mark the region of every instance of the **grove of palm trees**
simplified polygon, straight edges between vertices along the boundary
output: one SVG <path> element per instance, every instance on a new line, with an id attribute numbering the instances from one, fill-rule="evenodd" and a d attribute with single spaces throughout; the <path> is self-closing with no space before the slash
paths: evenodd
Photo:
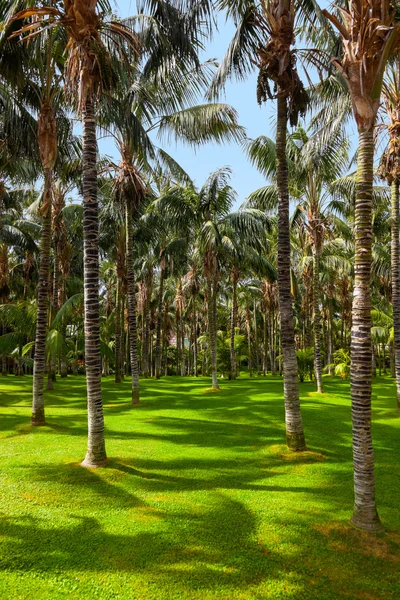
<path id="1" fill-rule="evenodd" d="M 2 463 L 0 471 L 0 598 L 143 600 L 385 599 L 400 598 L 400 480 L 397 462 L 400 435 L 400 2 L 369 0 L 320 1 L 308 0 L 139 0 L 0 0 L 0 432 Z M 233 151 L 241 167 L 228 164 Z"/>

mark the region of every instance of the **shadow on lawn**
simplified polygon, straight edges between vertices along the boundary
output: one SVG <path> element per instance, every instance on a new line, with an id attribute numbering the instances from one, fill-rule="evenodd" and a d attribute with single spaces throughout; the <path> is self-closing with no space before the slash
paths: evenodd
<path id="1" fill-rule="evenodd" d="M 104 530 L 98 520 L 93 517 L 69 514 L 66 525 L 58 526 L 36 517 L 6 518 L 0 519 L 0 534 L 5 540 L 0 564 L 2 569 L 26 572 L 32 571 L 44 574 L 48 572 L 106 572 L 120 575 L 118 590 L 123 585 L 129 586 L 129 574 L 139 575 L 147 583 L 173 590 L 176 598 L 190 589 L 198 591 L 233 594 L 240 590 L 249 598 L 274 597 L 274 589 L 284 580 L 284 598 L 335 598 L 364 597 L 378 598 L 380 583 L 366 578 L 365 573 L 375 573 L 377 567 L 385 571 L 385 583 L 391 586 L 393 596 L 386 594 L 384 598 L 395 598 L 399 589 L 397 577 L 399 538 L 378 541 L 373 537 L 359 534 L 341 525 L 309 527 L 310 515 L 299 513 L 295 518 L 275 519 L 262 539 L 257 536 L 257 521 L 254 514 L 240 502 L 221 494 L 212 496 L 206 508 L 194 505 L 183 510 L 165 511 L 145 505 L 140 506 L 134 514 L 126 512 L 124 534 Z M 263 584 L 269 586 L 265 589 L 252 597 L 251 590 Z"/>
<path id="2" fill-rule="evenodd" d="M 272 381 L 270 389 L 257 381 L 244 380 L 226 385 L 226 394 L 203 395 L 204 381 L 188 385 L 180 395 L 163 387 L 163 397 L 144 401 L 139 413 L 132 411 L 130 404 L 114 404 L 122 392 L 105 386 L 106 417 L 123 415 L 123 431 L 107 429 L 107 438 L 117 444 L 123 456 L 111 459 L 107 469 L 99 471 L 83 470 L 76 465 L 35 464 L 24 467 L 27 481 L 36 483 L 44 493 L 59 489 L 66 499 L 61 504 L 69 516 L 65 524 L 58 526 L 34 516 L 0 520 L 0 533 L 4 538 L 0 568 L 18 571 L 71 571 L 143 573 L 147 581 L 173 586 L 177 597 L 187 589 L 213 591 L 247 590 L 266 581 L 272 586 L 287 577 L 289 588 L 284 591 L 284 598 L 327 598 L 348 597 L 352 586 L 365 593 L 369 591 L 365 573 L 375 573 L 377 566 L 387 569 L 387 579 L 393 582 L 393 598 L 398 597 L 397 563 L 387 557 L 400 553 L 400 542 L 390 541 L 384 552 L 378 547 L 374 556 L 363 551 L 352 534 L 341 526 L 332 532 L 317 523 L 332 520 L 336 511 L 351 510 L 351 487 L 350 406 L 346 403 L 333 405 L 316 397 L 312 386 L 303 387 L 304 420 L 309 447 L 324 454 L 285 454 L 281 381 Z M 375 422 L 374 427 L 379 443 L 382 477 L 389 477 L 394 463 L 393 450 L 399 442 L 396 430 L 384 422 Z M 86 416 L 84 410 L 75 414 L 59 415 L 59 424 L 38 431 L 39 436 L 57 431 L 64 435 L 86 436 Z M 389 383 L 374 401 L 375 415 L 387 414 L 392 395 Z M 107 530 L 94 516 L 73 515 L 74 501 L 78 512 L 84 506 L 107 511 Z M 177 457 L 154 458 L 153 442 L 161 452 L 162 443 L 173 444 L 182 453 Z M 348 383 L 325 383 L 328 392 L 348 399 Z M 269 523 L 264 523 L 264 537 L 259 539 L 257 515 L 263 515 L 263 503 L 269 503 Z M 316 483 L 301 470 L 308 465 L 325 470 Z M 385 491 L 388 506 L 396 507 L 399 491 L 391 481 L 392 491 Z M 209 458 L 201 454 L 203 448 L 224 450 L 224 457 Z M 251 509 L 234 496 L 251 491 Z M 157 391 L 154 382 L 145 382 L 144 395 Z M 134 440 L 139 440 L 144 450 L 141 456 L 135 456 Z M 290 497 L 289 507 L 280 510 L 285 494 Z M 289 473 L 293 478 L 289 485 L 280 478 Z M 114 527 L 113 514 L 119 515 L 117 534 Z M 66 395 L 58 404 L 63 408 L 69 401 Z M 172 416 L 166 416 L 163 411 L 173 409 Z M 147 443 L 152 452 L 146 457 Z M 305 499 L 308 510 L 301 510 Z"/>

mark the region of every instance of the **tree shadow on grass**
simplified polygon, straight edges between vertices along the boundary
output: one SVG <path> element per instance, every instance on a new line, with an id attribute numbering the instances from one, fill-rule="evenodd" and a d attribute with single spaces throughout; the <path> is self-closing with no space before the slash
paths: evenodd
<path id="1" fill-rule="evenodd" d="M 215 590 L 233 592 L 258 585 L 264 580 L 279 581 L 285 568 L 289 571 L 289 565 L 284 565 L 272 548 L 267 552 L 260 546 L 255 537 L 256 518 L 241 502 L 220 495 L 213 498 L 212 505 L 207 508 L 194 506 L 192 510 L 177 510 L 172 513 L 154 511 L 149 522 L 127 517 L 123 533 L 112 533 L 103 529 L 99 521 L 92 517 L 69 515 L 67 524 L 58 527 L 35 517 L 9 518 L 0 519 L 0 533 L 5 541 L 0 565 L 3 569 L 21 571 L 80 571 L 136 574 L 162 586 L 173 587 L 175 597 L 189 588 L 209 592 Z M 302 591 L 303 583 L 299 577 L 297 592 Z"/>

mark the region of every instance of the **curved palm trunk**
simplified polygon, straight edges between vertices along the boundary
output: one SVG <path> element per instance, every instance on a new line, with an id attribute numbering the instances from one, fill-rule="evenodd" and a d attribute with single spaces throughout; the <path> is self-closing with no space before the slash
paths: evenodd
<path id="1" fill-rule="evenodd" d="M 207 275 L 207 294 L 208 316 L 209 339 L 210 343 L 211 364 L 212 372 L 212 388 L 215 390 L 219 390 L 218 378 L 217 375 L 217 362 L 216 339 L 216 284 L 215 279 L 213 282 L 212 275 Z"/>
<path id="2" fill-rule="evenodd" d="M 235 328 L 237 317 L 237 279 L 234 275 L 232 278 L 232 307 L 231 311 L 230 334 L 230 352 L 231 374 L 231 378 L 236 380 L 236 365 L 235 342 Z"/>
<path id="3" fill-rule="evenodd" d="M 355 280 L 352 313 L 351 346 L 351 383 L 354 483 L 355 502 L 353 515 L 351 521 L 355 526 L 368 531 L 380 531 L 382 528 L 376 507 L 375 498 L 374 458 L 371 425 L 372 348 L 371 343 L 371 304 L 370 283 L 372 256 L 371 248 L 372 238 L 372 205 L 374 149 L 373 126 L 370 130 L 359 132 L 357 183 L 355 210 Z"/>
<path id="4" fill-rule="evenodd" d="M 155 377 L 156 379 L 160 379 L 161 375 L 162 364 L 161 341 L 161 325 L 163 317 L 163 304 L 164 282 L 164 270 L 165 269 L 161 268 L 160 273 L 160 280 L 158 302 L 157 318 L 156 329 L 156 354 Z"/>
<path id="5" fill-rule="evenodd" d="M 315 377 L 317 385 L 317 390 L 319 393 L 323 393 L 322 376 L 321 345 L 321 316 L 319 304 L 320 300 L 319 273 L 319 254 L 317 249 L 313 247 L 313 302 L 314 324 L 314 365 Z"/>
<path id="6" fill-rule="evenodd" d="M 97 185 L 97 175 L 96 154 L 97 150 L 96 129 L 96 121 L 92 101 L 88 98 L 82 113 L 83 141 L 83 168 L 84 244 L 84 316 L 85 358 L 87 389 L 88 423 L 88 448 L 82 466 L 95 467 L 104 465 L 107 460 L 104 435 L 104 422 L 101 383 L 101 358 L 100 335 L 99 298 L 99 236 Z"/>
<path id="7" fill-rule="evenodd" d="M 400 220 L 399 197 L 399 181 L 393 181 L 391 188 L 391 264 L 392 290 L 392 299 L 394 326 L 394 347 L 395 369 L 397 392 L 397 408 L 400 413 L 400 269 L 399 240 Z"/>
<path id="8" fill-rule="evenodd" d="M 125 205 L 126 225 L 126 251 L 127 273 L 128 303 L 128 320 L 130 351 L 130 357 L 132 381 L 132 402 L 135 406 L 140 403 L 139 380 L 139 367 L 137 347 L 137 326 L 136 303 L 136 289 L 134 273 L 134 254 L 133 235 L 132 212 L 132 206 L 127 200 Z"/>
<path id="9" fill-rule="evenodd" d="M 50 266 L 51 240 L 51 216 L 52 194 L 52 172 L 49 168 L 45 173 L 44 180 L 44 196 L 43 205 L 45 209 L 43 216 L 43 225 L 41 238 L 40 255 L 39 278 L 37 302 L 37 311 L 33 379 L 33 396 L 31 424 L 35 426 L 45 425 L 44 392 L 44 377 L 46 366 L 46 340 L 48 313 L 49 276 Z"/>
<path id="10" fill-rule="evenodd" d="M 287 445 L 291 449 L 297 451 L 303 451 L 306 447 L 300 407 L 297 362 L 294 338 L 294 329 L 290 274 L 290 241 L 289 208 L 288 173 L 286 158 L 287 114 L 287 100 L 282 91 L 278 90 L 278 112 L 276 142 L 276 150 L 278 203 L 278 282 L 280 313 L 281 339 L 283 358 L 284 388 L 286 434 Z"/>

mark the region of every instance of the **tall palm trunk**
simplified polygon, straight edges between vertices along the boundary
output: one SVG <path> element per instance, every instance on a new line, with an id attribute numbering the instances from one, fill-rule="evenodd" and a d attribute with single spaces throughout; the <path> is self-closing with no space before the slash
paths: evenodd
<path id="1" fill-rule="evenodd" d="M 179 314 L 180 315 L 179 324 L 180 331 L 181 349 L 181 377 L 185 376 L 186 373 L 185 368 L 186 370 L 185 351 L 185 332 L 183 314 L 183 310 L 181 310 Z"/>
<path id="2" fill-rule="evenodd" d="M 42 206 L 40 210 L 43 220 L 42 235 L 40 251 L 40 259 L 35 344 L 32 413 L 31 421 L 32 425 L 39 426 L 45 424 L 44 398 L 44 376 L 46 365 L 46 340 L 48 313 L 48 302 L 50 267 L 52 200 L 53 171 L 57 155 L 57 125 L 53 109 L 48 100 L 42 102 L 38 123 L 38 141 L 40 157 L 43 168 L 44 180 L 44 190 Z"/>
<path id="3" fill-rule="evenodd" d="M 391 266 L 392 288 L 392 299 L 394 326 L 394 343 L 395 371 L 397 391 L 397 408 L 400 413 L 400 269 L 399 240 L 400 220 L 399 197 L 399 183 L 396 179 L 391 185 Z"/>
<path id="4" fill-rule="evenodd" d="M 254 337 L 255 351 L 256 369 L 257 375 L 260 375 L 260 358 L 259 354 L 258 337 L 257 312 L 256 309 L 256 303 L 254 299 L 253 303 L 253 307 L 254 315 L 253 313 L 254 331 Z"/>
<path id="5" fill-rule="evenodd" d="M 216 328 L 216 282 L 211 273 L 207 275 L 207 295 L 208 317 L 209 338 L 211 359 L 212 379 L 212 388 L 215 390 L 219 390 L 217 371 Z"/>
<path id="6" fill-rule="evenodd" d="M 371 250 L 372 236 L 372 206 L 374 150 L 373 127 L 359 133 L 357 181 L 355 208 L 355 279 L 352 312 L 351 347 L 351 387 L 355 502 L 352 523 L 356 526 L 369 531 L 380 531 L 382 528 L 376 507 L 375 498 L 374 460 L 371 425 L 372 359 L 371 332 L 371 300 L 370 285 L 372 254 Z"/>
<path id="7" fill-rule="evenodd" d="M 115 320 L 115 343 L 114 347 L 115 357 L 115 383 L 121 383 L 121 283 L 119 279 L 117 281 L 116 297 Z"/>
<path id="8" fill-rule="evenodd" d="M 231 311 L 230 334 L 230 355 L 231 377 L 232 379 L 236 379 L 236 364 L 235 341 L 235 329 L 237 317 L 237 286 L 238 276 L 237 269 L 234 268 L 231 273 L 232 289 L 232 306 Z"/>
<path id="9" fill-rule="evenodd" d="M 46 340 L 48 312 L 49 273 L 50 267 L 51 237 L 51 208 L 52 186 L 52 173 L 50 169 L 45 173 L 44 182 L 44 201 L 45 211 L 43 215 L 43 221 L 40 250 L 40 258 L 38 291 L 34 363 L 33 378 L 33 398 L 31 423 L 35 426 L 45 425 L 44 392 L 44 377 L 46 366 Z"/>
<path id="10" fill-rule="evenodd" d="M 290 277 L 291 271 L 290 248 L 289 203 L 288 178 L 288 171 L 286 159 L 286 144 L 288 115 L 287 110 L 287 99 L 282 90 L 278 88 L 278 110 L 276 144 L 276 159 L 278 202 L 278 280 L 280 313 L 281 339 L 283 358 L 284 388 L 286 434 L 287 445 L 291 449 L 297 451 L 304 451 L 306 447 L 300 407 L 297 362 L 294 337 L 294 327 Z"/>
<path id="11" fill-rule="evenodd" d="M 164 268 L 161 266 L 160 273 L 159 291 L 158 302 L 157 316 L 156 329 L 156 354 L 155 377 L 156 379 L 160 379 L 161 375 L 162 364 L 161 341 L 161 325 L 163 317 L 163 305 L 164 283 Z"/>
<path id="12" fill-rule="evenodd" d="M 247 331 L 248 353 L 248 361 L 249 377 L 252 378 L 253 376 L 253 365 L 252 354 L 251 333 L 251 326 L 250 313 L 249 309 L 246 309 L 246 325 Z"/>
<path id="13" fill-rule="evenodd" d="M 193 313 L 193 360 L 194 376 L 198 378 L 198 355 L 197 334 L 198 325 L 197 322 L 197 313 L 196 308 L 194 308 Z"/>
<path id="14" fill-rule="evenodd" d="M 139 382 L 139 367 L 137 347 L 137 325 L 136 302 L 136 289 L 134 271 L 134 252 L 133 235 L 132 212 L 132 206 L 128 199 L 125 204 L 126 228 L 126 252 L 127 272 L 128 304 L 128 322 L 130 350 L 130 358 L 132 382 L 132 402 L 135 406 L 140 403 Z"/>
<path id="15" fill-rule="evenodd" d="M 83 195 L 84 217 L 83 227 L 84 231 L 84 316 L 85 358 L 87 389 L 88 423 L 88 446 L 87 453 L 82 466 L 95 467 L 103 465 L 107 460 L 104 435 L 104 422 L 101 383 L 101 358 L 100 335 L 99 296 L 99 234 L 97 184 L 97 173 L 96 154 L 97 150 L 96 129 L 96 121 L 93 102 L 88 98 L 82 111 L 83 143 Z"/>
<path id="16" fill-rule="evenodd" d="M 313 303 L 314 325 L 314 365 L 315 377 L 317 385 L 317 392 L 321 393 L 323 392 L 322 377 L 321 346 L 321 316 L 319 303 L 320 303 L 319 269 L 319 254 L 318 250 L 314 245 L 312 254 L 313 258 Z"/>

